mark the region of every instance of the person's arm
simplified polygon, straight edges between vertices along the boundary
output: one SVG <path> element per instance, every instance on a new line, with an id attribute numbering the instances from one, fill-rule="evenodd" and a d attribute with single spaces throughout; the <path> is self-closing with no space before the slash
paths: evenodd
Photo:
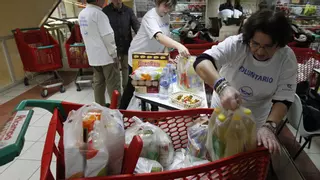
<path id="1" fill-rule="evenodd" d="M 151 39 L 155 38 L 157 41 L 163 45 L 168 48 L 172 48 L 177 49 L 179 53 L 183 56 L 189 56 L 190 54 L 187 48 L 178 42 L 163 34 L 161 29 L 157 21 L 156 22 L 156 17 L 150 16 L 144 16 L 143 21 L 142 19 L 142 24 L 144 27 L 147 33 L 149 38 Z"/>
<path id="2" fill-rule="evenodd" d="M 103 13 L 97 13 L 97 19 L 96 21 L 100 35 L 105 46 L 109 54 L 112 58 L 117 58 L 117 49 L 114 36 L 114 33 L 109 21 L 108 16 Z"/>
<path id="3" fill-rule="evenodd" d="M 129 7 L 130 17 L 130 23 L 132 28 L 137 35 L 137 33 L 140 27 L 140 23 L 137 18 L 132 9 L 130 8 Z"/>
<path id="4" fill-rule="evenodd" d="M 194 63 L 194 68 L 197 73 L 204 81 L 206 83 L 212 87 L 216 91 L 220 98 L 221 105 L 226 109 L 234 110 L 238 108 L 241 103 L 240 93 L 229 84 L 226 79 L 225 79 L 219 75 L 216 64 L 223 65 L 227 63 L 232 63 L 233 59 L 235 59 L 237 49 L 236 46 L 237 42 L 231 37 L 225 40 L 217 45 L 206 51 L 198 57 Z"/>
<path id="5" fill-rule="evenodd" d="M 297 64 L 296 58 L 291 49 L 288 53 L 288 58 L 285 63 L 280 75 L 277 89 L 273 97 L 273 105 L 270 113 L 265 124 L 258 130 L 257 137 L 258 145 L 262 144 L 267 148 L 268 148 L 270 153 L 274 153 L 280 150 L 280 146 L 275 136 L 276 128 L 286 115 L 288 110 L 294 99 L 296 88 Z"/>
<path id="6" fill-rule="evenodd" d="M 159 32 L 155 34 L 155 38 L 163 45 L 168 48 L 173 48 L 179 50 L 183 48 L 185 48 L 182 44 L 176 41 L 165 35 L 160 32 Z"/>

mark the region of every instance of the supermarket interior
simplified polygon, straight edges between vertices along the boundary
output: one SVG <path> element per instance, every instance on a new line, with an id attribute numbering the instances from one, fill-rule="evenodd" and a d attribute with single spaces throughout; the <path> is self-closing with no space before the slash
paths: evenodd
<path id="1" fill-rule="evenodd" d="M 27 1 L 0 1 L 0 23 L 0 94 L 0 180 L 92 179 L 140 179 L 228 179 L 320 180 L 320 0 L 102 0 L 87 0 L 37 0 Z M 208 57 L 204 53 L 207 49 L 224 51 L 215 47 L 230 36 L 237 37 L 249 28 L 246 24 L 251 16 L 264 9 L 268 9 L 286 16 L 290 24 L 292 35 L 286 46 L 280 49 L 291 49 L 297 60 L 296 83 L 285 83 L 284 92 L 292 90 L 292 85 L 298 84 L 287 112 L 282 121 L 274 127 L 275 131 L 268 129 L 279 144 L 279 152 L 270 153 L 264 146 L 250 148 L 250 141 L 256 142 L 257 136 L 254 119 L 255 114 L 254 109 L 242 107 L 234 111 L 212 109 L 214 96 L 222 97 L 221 92 L 230 85 L 227 81 L 230 76 L 214 80 L 214 86 L 205 83 L 206 79 L 195 67 L 200 57 Z M 104 100 L 108 108 L 98 105 L 98 73 L 107 74 L 113 69 L 99 69 L 90 62 L 94 49 L 88 50 L 89 44 L 83 36 L 85 30 L 84 26 L 95 26 L 82 20 L 81 12 L 90 9 L 100 21 L 99 15 L 107 17 L 114 32 L 113 46 L 117 45 L 119 62 L 129 60 L 129 64 L 116 63 L 117 88 L 110 90 L 114 85 L 104 74 L 103 83 Z M 165 7 L 174 4 L 169 14 L 169 34 L 172 39 L 185 47 L 192 56 L 182 57 L 183 50 L 170 47 L 161 52 L 146 51 L 130 52 L 135 36 L 149 26 L 143 24 L 144 19 L 156 6 L 157 11 L 162 2 L 169 2 Z M 265 70 L 255 74 L 241 66 L 239 70 L 248 76 L 253 76 L 247 84 L 255 80 L 266 81 L 272 83 L 273 79 L 264 76 Z M 244 99 L 250 99 L 253 93 L 249 85 L 242 85 L 239 91 Z M 106 46 L 108 57 L 112 58 L 103 33 L 95 45 Z M 150 37 L 154 46 L 163 42 L 157 32 Z M 241 125 L 234 125 L 237 112 L 241 113 Z M 269 47 L 258 43 L 256 49 L 267 52 Z M 133 88 L 134 93 L 126 101 L 129 85 Z M 128 44 L 119 48 L 118 40 Z M 104 51 L 99 50 L 95 56 L 103 56 Z M 270 95 L 273 104 L 272 110 L 281 98 L 275 102 Z M 281 70 L 274 69 L 274 74 L 282 74 Z M 124 33 L 126 28 L 127 24 L 132 32 Z M 123 56 L 119 56 L 120 50 L 126 51 Z M 116 8 L 115 2 L 120 4 L 120 10 Z M 99 27 L 98 32 L 108 29 Z M 231 136 L 234 143 L 227 142 Z M 252 43 L 245 44 L 252 49 Z M 262 86 L 257 90 L 266 91 Z M 160 20 L 166 19 L 158 15 Z M 98 7 L 99 2 L 103 8 Z"/>

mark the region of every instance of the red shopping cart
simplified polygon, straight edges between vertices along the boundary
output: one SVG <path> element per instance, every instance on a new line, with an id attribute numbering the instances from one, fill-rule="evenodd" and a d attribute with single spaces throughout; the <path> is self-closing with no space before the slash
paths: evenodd
<path id="1" fill-rule="evenodd" d="M 183 169 L 166 171 L 157 173 L 137 174 L 133 174 L 136 164 L 142 148 L 142 141 L 137 135 L 130 145 L 125 151 L 122 173 L 121 175 L 93 178 L 81 178 L 84 179 L 131 179 L 176 179 L 178 178 L 189 179 L 249 179 L 262 180 L 266 178 L 268 168 L 270 160 L 270 155 L 267 149 L 263 148 L 258 148 L 252 151 L 238 154 L 227 158 L 201 165 Z M 44 108 L 53 113 L 47 134 L 46 140 L 41 162 L 41 180 L 65 179 L 65 174 L 63 139 L 63 123 L 66 119 L 67 115 L 71 110 L 76 110 L 83 105 L 57 101 L 50 101 L 28 100 L 20 103 L 16 109 L 21 110 L 28 106 Z M 214 109 L 192 109 L 188 110 L 162 112 L 120 111 L 124 116 L 124 123 L 126 128 L 131 126 L 134 122 L 129 118 L 136 116 L 144 120 L 157 125 L 165 131 L 171 138 L 175 149 L 185 148 L 187 145 L 187 127 L 191 125 L 193 121 L 204 116 L 210 116 Z M 55 179 L 50 168 L 53 154 L 57 159 L 56 164 L 57 166 Z M 57 146 L 55 142 L 56 132 L 61 136 Z M 112 103 L 110 107 L 116 107 L 116 103 Z M 113 96 L 113 99 L 117 100 L 117 96 Z"/>
<path id="2" fill-rule="evenodd" d="M 31 75 L 33 79 L 33 72 L 43 73 L 44 72 L 49 72 L 53 71 L 54 79 L 51 79 L 43 81 L 37 81 L 42 88 L 42 92 L 41 93 L 42 97 L 46 97 L 49 94 L 47 89 L 55 87 L 60 86 L 60 92 L 62 93 L 66 91 L 63 85 L 63 81 L 57 70 L 63 67 L 62 63 L 59 45 L 58 43 L 49 33 L 44 27 L 40 28 L 17 29 L 13 31 L 18 50 L 22 61 L 25 73 L 24 83 L 27 87 L 29 85 L 29 81 L 27 72 L 32 72 Z"/>
<path id="3" fill-rule="evenodd" d="M 83 73 L 83 69 L 85 68 L 89 68 L 90 67 L 85 47 L 80 31 L 79 25 L 75 24 L 71 32 L 71 35 L 67 41 L 66 40 L 65 47 L 69 65 L 70 68 L 75 68 L 79 69 L 75 81 L 75 83 L 77 87 L 77 91 L 81 91 L 80 83 L 81 84 L 85 84 L 92 83 L 92 75 L 86 75 L 86 77 Z"/>
<path id="4" fill-rule="evenodd" d="M 309 81 L 311 86 L 315 86 L 316 82 L 316 75 L 313 71 L 314 68 L 320 68 L 320 65 L 319 56 L 317 52 L 309 48 L 303 48 L 291 47 L 297 59 L 298 65 L 298 72 L 297 81 L 298 83 L 302 81 L 308 80 Z"/>

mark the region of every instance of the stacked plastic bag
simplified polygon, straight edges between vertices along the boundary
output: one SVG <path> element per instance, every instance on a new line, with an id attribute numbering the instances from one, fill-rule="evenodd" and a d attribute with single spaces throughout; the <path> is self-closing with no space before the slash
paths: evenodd
<path id="1" fill-rule="evenodd" d="M 123 158 L 125 138 L 125 134 L 122 115 L 118 110 L 112 110 L 94 103 L 84 106 L 76 111 L 71 111 L 64 125 L 64 148 L 66 172 L 66 178 L 69 179 L 85 177 L 91 177 L 111 175 L 120 174 L 121 172 Z"/>
<path id="2" fill-rule="evenodd" d="M 136 123 L 131 127 L 126 130 L 126 134 L 125 138 L 126 140 L 126 144 L 129 145 L 132 139 L 135 135 L 139 135 L 141 138 L 143 142 L 143 148 L 141 153 L 140 156 L 141 157 L 147 158 L 148 160 L 152 160 L 156 161 L 160 163 L 162 167 L 166 167 L 168 166 L 173 162 L 174 150 L 172 142 L 170 138 L 162 129 L 155 125 L 151 124 L 147 122 L 143 122 L 138 118 L 133 116 L 132 120 Z"/>
<path id="3" fill-rule="evenodd" d="M 209 159 L 212 161 L 216 160 L 250 150 L 255 149 L 256 147 L 256 126 L 252 116 L 251 110 L 241 107 L 234 112 L 222 110 L 221 108 L 216 108 L 209 121 L 208 134 L 206 143 L 206 147 L 208 151 Z"/>
<path id="4" fill-rule="evenodd" d="M 159 80 L 161 75 L 162 71 L 163 68 L 159 67 L 143 66 L 144 67 L 140 67 L 137 69 L 130 75 L 133 80 L 141 80 L 145 81 Z"/>

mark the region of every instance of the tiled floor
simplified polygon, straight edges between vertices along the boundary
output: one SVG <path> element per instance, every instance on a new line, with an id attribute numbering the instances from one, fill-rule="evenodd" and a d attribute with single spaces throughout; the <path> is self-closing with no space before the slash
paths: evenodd
<path id="1" fill-rule="evenodd" d="M 51 115 L 48 111 L 38 108 L 34 108 L 35 113 L 32 118 L 27 132 L 25 138 L 25 144 L 23 149 L 21 155 L 12 162 L 0 167 L 0 179 L 3 180 L 9 179 L 12 180 L 38 180 L 40 177 L 40 166 L 42 153 L 50 119 Z M 69 83 L 71 84 L 66 86 L 66 92 L 62 94 L 59 92 L 51 96 L 49 99 L 54 100 L 58 100 L 67 101 L 84 104 L 90 103 L 94 101 L 93 91 L 90 86 L 84 87 L 81 92 L 77 92 L 74 83 Z M 305 149 L 305 151 L 320 171 L 320 138 L 315 138 L 313 141 L 310 149 Z M 7 101 L 10 97 L 14 97 L 28 90 L 29 88 L 24 89 L 24 85 L 19 85 L 5 92 L 0 95 L 0 103 Z M 55 175 L 55 162 L 57 158 L 53 157 L 51 165 L 51 170 Z M 289 129 L 295 134 L 294 130 L 289 125 Z"/>
<path id="2" fill-rule="evenodd" d="M 40 179 L 40 166 L 43 148 L 45 143 L 46 135 L 51 118 L 52 114 L 47 111 L 43 109 L 38 108 L 34 108 L 34 114 L 31 120 L 29 127 L 25 136 L 25 144 L 23 149 L 19 157 L 12 162 L 0 167 L 0 179 L 3 180 L 7 179 L 14 180 L 36 180 Z M 94 100 L 93 90 L 92 90 L 91 86 L 84 86 L 81 92 L 77 92 L 74 83 L 69 83 L 71 84 L 66 86 L 66 92 L 62 93 L 58 92 L 47 99 L 52 100 L 57 100 L 66 101 L 83 104 L 87 104 L 93 102 Z M 4 103 L 14 98 L 35 86 L 32 86 L 26 88 L 21 84 L 0 94 L 0 104 Z M 51 170 L 55 175 L 55 162 L 57 158 L 53 157 L 51 165 Z M 106 94 L 107 100 L 105 101 L 110 102 L 107 92 Z M 19 173 L 15 172 L 19 169 Z M 56 138 L 58 140 L 58 134 Z"/>

